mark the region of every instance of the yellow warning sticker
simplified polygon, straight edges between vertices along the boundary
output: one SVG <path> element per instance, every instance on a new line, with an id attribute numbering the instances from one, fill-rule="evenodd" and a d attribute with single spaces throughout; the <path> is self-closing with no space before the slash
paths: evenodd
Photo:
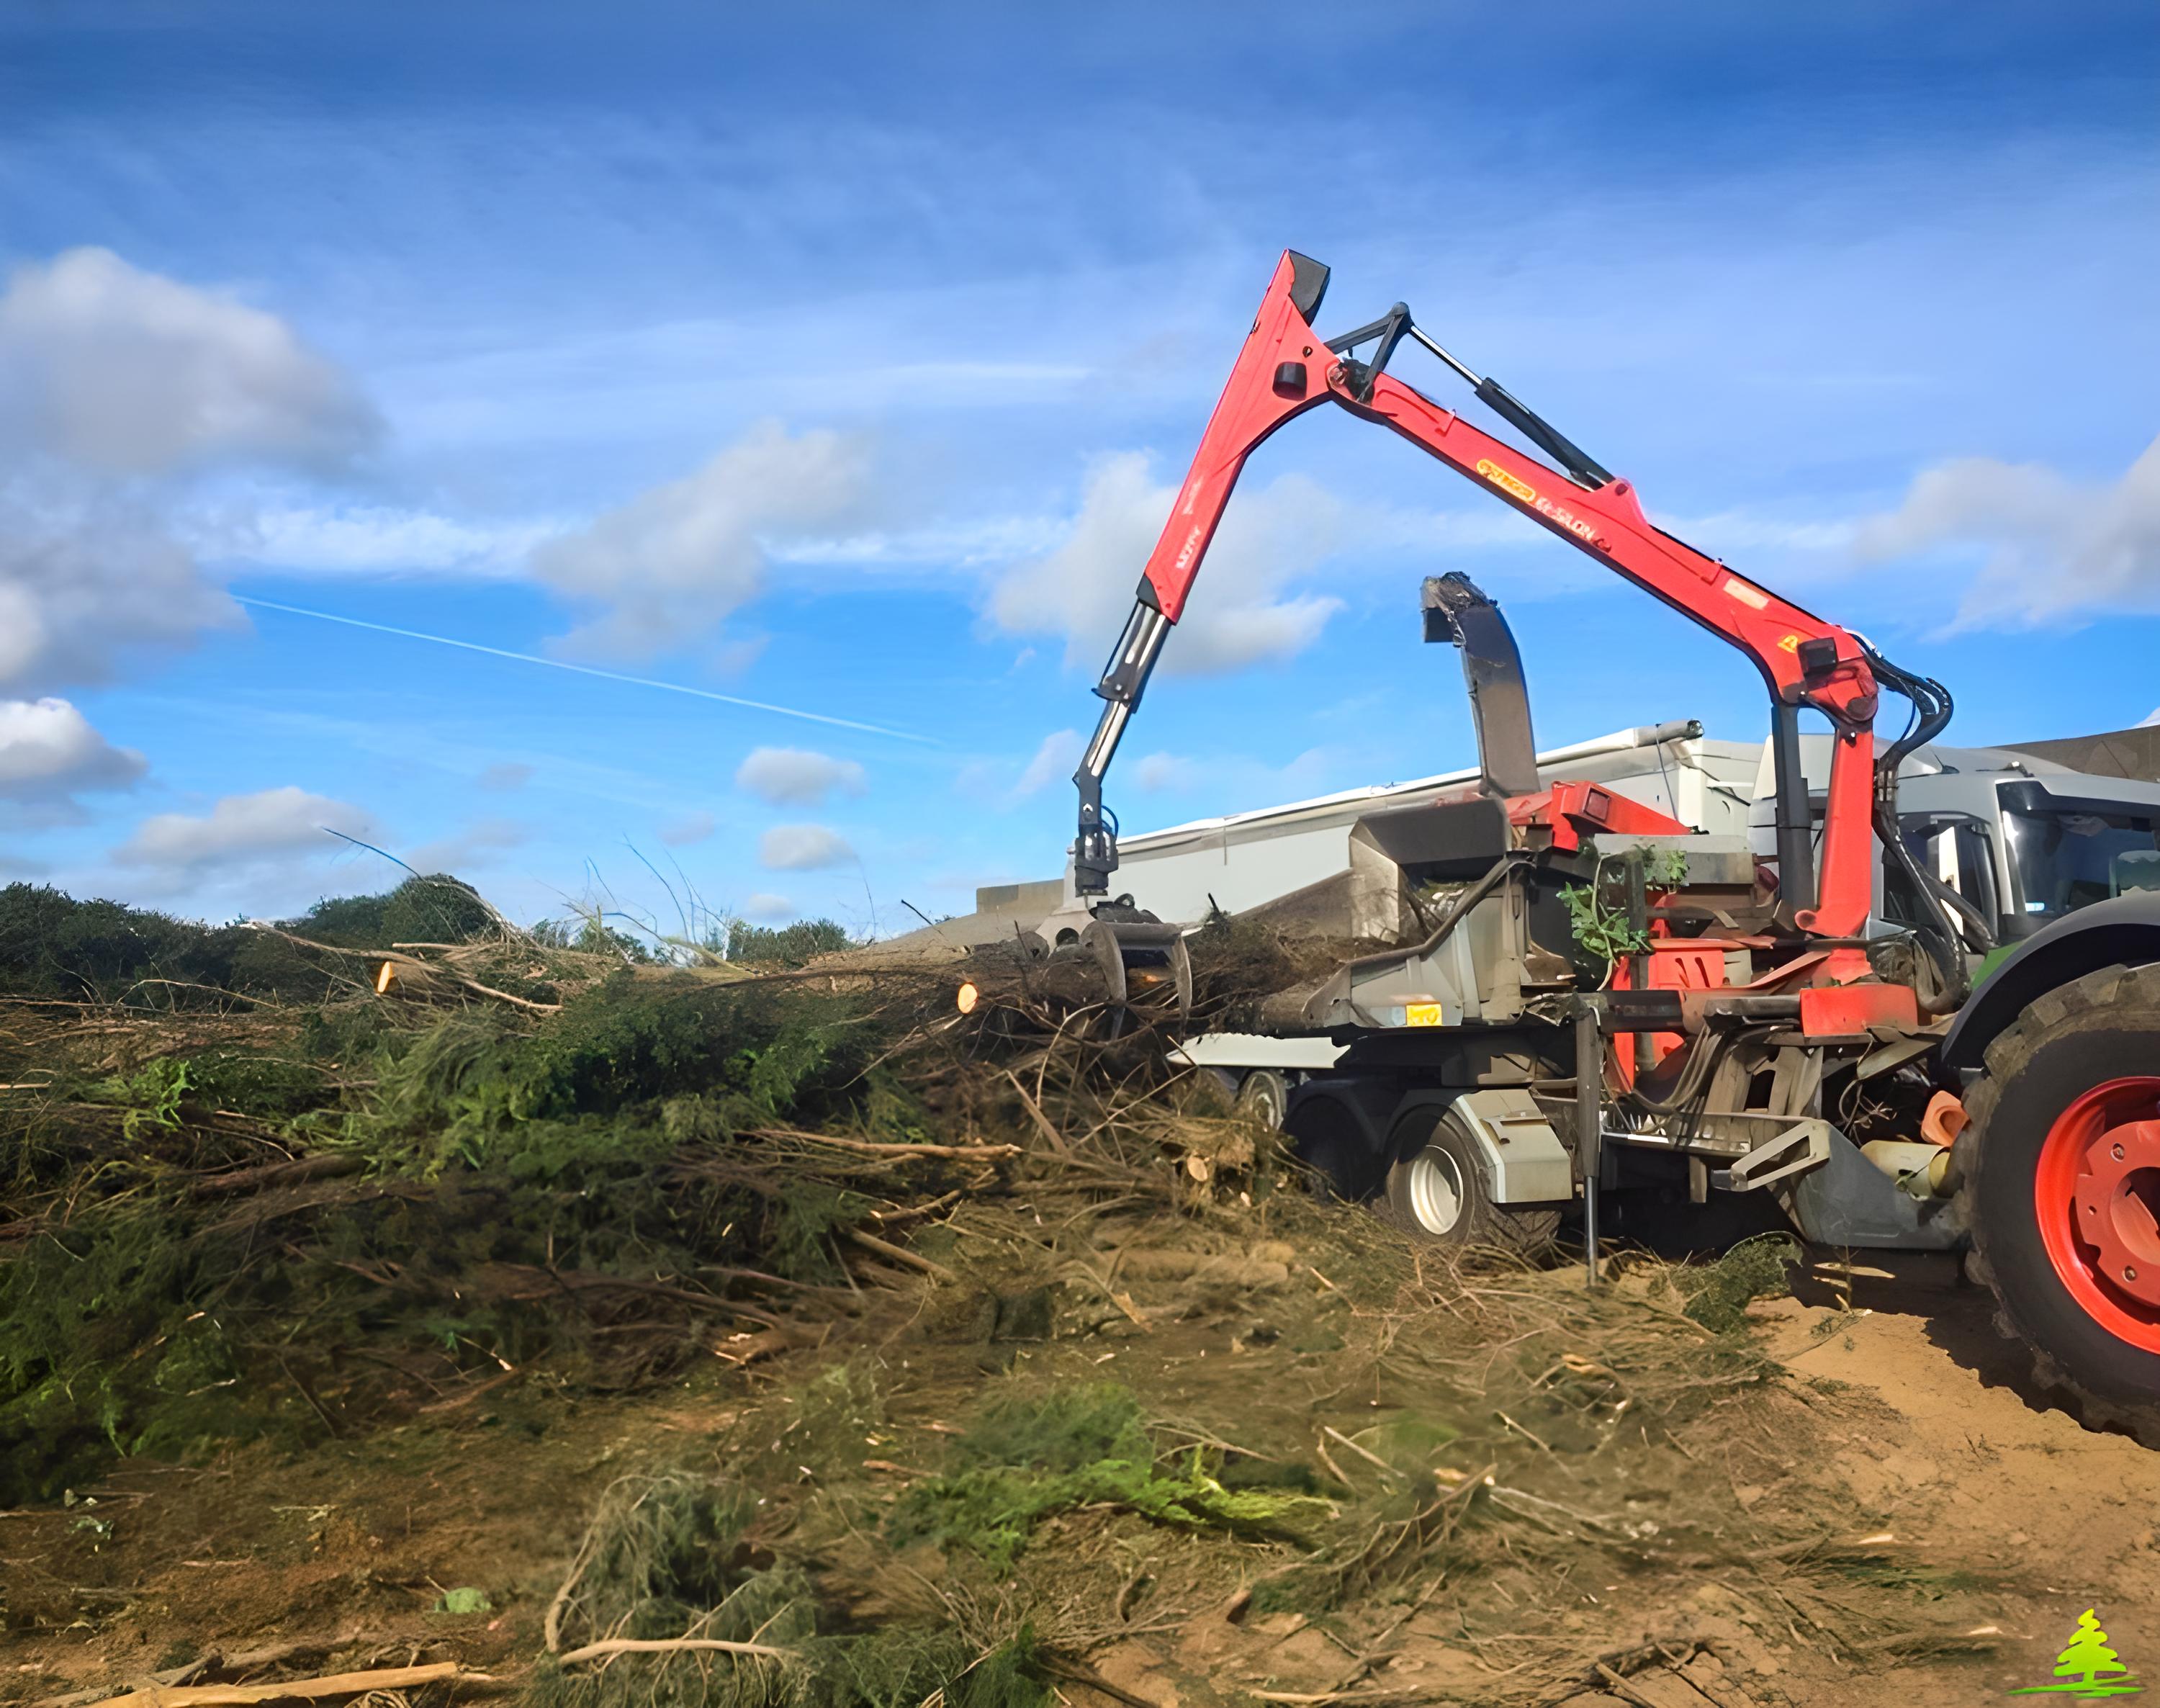
<path id="1" fill-rule="evenodd" d="M 1443 1024 L 1441 1005 L 1436 1003 L 1413 1003 L 1405 1005 L 1405 1025 L 1413 1027 L 1437 1027 Z"/>

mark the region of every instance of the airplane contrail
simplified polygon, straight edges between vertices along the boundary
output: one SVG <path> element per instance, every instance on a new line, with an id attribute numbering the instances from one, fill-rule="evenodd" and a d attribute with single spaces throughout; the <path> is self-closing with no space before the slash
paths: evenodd
<path id="1" fill-rule="evenodd" d="M 235 593 L 228 595 L 241 605 L 449 646 L 501 658 L 576 672 L 611 682 L 672 692 L 745 709 L 927 745 L 937 745 L 932 739 L 912 733 L 653 678 L 645 678 L 565 661 L 283 604 Z"/>

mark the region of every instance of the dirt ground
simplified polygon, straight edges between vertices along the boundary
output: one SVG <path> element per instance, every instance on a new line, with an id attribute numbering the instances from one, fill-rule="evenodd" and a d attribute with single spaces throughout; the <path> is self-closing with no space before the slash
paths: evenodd
<path id="1" fill-rule="evenodd" d="M 1982 1596 L 2002 1634 L 1996 1653 L 1954 1669 L 1909 1665 L 1847 1680 L 1826 1695 L 1794 1693 L 1796 1701 L 1875 1705 L 1996 1700 L 2009 1689 L 2051 1682 L 2049 1667 L 2084 1610 L 2093 1607 L 2126 1665 L 2151 1676 L 2160 1654 L 2160 1459 L 2125 1436 L 2086 1431 L 2032 1384 L 2022 1351 L 1994 1332 L 1989 1295 L 1961 1282 L 1948 1258 L 1877 1258 L 1898 1280 L 1858 1282 L 1855 1302 L 1864 1316 L 1788 1299 L 1755 1306 L 1773 1325 L 1770 1345 L 1794 1370 L 1852 1384 L 1880 1397 L 1897 1415 L 1892 1430 L 1815 1443 L 1845 1482 L 1924 1559 L 1957 1565 L 1990 1581 Z"/>
<path id="2" fill-rule="evenodd" d="M 1582 1584 L 1577 1612 L 1524 1607 L 1532 1635 L 1563 1626 L 1662 1644 L 1662 1653 L 1622 1659 L 1609 1688 L 1549 1694 L 1552 1703 L 1843 1708 L 1994 1701 L 2012 1688 L 2044 1682 L 2080 1611 L 2095 1607 L 2126 1666 L 2160 1664 L 2159 1457 L 2120 1437 L 2087 1433 L 2029 1388 L 2015 1350 L 1991 1332 L 1986 1300 L 1942 1259 L 1894 1259 L 1898 1279 L 1858 1280 L 1851 1310 L 1820 1295 L 1753 1306 L 1763 1342 L 1821 1399 L 1788 1409 L 1776 1439 L 1685 1451 L 1697 1477 L 1758 1516 L 1833 1494 L 1864 1536 L 1887 1595 L 1941 1584 L 1938 1641 L 1855 1653 L 1799 1602 L 1773 1606 L 1724 1568 L 1669 1570 L 1641 1586 Z M 127 1462 L 66 1505 L 0 1513 L 0 1600 L 13 1633 L 0 1695 L 27 1703 L 140 1679 L 212 1648 L 295 1672 L 335 1653 L 340 1667 L 449 1659 L 514 1677 L 537 1650 L 542 1619 L 591 1515 L 594 1493 L 618 1473 L 740 1449 L 746 1404 L 740 1382 L 700 1374 L 668 1390 L 596 1403 L 519 1382 L 366 1441 L 332 1441 L 302 1456 L 241 1448 L 199 1467 Z M 1508 1700 L 1508 1646 L 1488 1627 L 1472 1635 L 1443 1581 L 1365 1644 L 1304 1613 L 1219 1604 L 1167 1607 L 1075 1579 L 1081 1598 L 1118 1599 L 1090 1661 L 1120 1696 L 1071 1682 L 1060 1690 L 1073 1704 L 1134 1700 L 1168 1708 L 1245 1702 L 1470 1703 Z M 1256 1404 L 1275 1389 L 1224 1316 L 1149 1342 L 1149 1357 L 1219 1394 L 1253 1378 Z M 864 1453 L 869 1478 L 904 1487 L 953 1426 L 902 1404 Z M 460 1590 L 481 1591 L 483 1611 L 450 1612 Z M 1114 1529 L 1103 1532 L 1108 1552 L 1134 1544 Z M 1047 1347 L 1020 1358 L 1079 1358 Z"/>

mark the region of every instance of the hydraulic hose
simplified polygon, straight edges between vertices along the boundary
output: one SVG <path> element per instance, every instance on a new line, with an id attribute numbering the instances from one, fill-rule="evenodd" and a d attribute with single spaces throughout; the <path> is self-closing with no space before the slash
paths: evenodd
<path id="1" fill-rule="evenodd" d="M 1905 732 L 1881 755 L 1876 766 L 1872 823 L 1885 858 L 1904 875 L 1920 907 L 1930 916 L 1930 926 L 1914 933 L 1935 965 L 1939 989 L 1920 1005 L 1931 1015 L 1951 1012 L 1961 1006 L 1970 994 L 1970 979 L 1965 963 L 1964 946 L 1970 942 L 1982 953 L 1994 945 L 1991 926 L 1968 901 L 1920 867 L 1903 838 L 1897 808 L 1898 775 L 1903 759 L 1933 740 L 1949 724 L 1954 710 L 1954 698 L 1941 683 L 1903 671 L 1863 641 L 1868 662 L 1878 681 L 1907 698 L 1913 705 L 1913 716 Z"/>

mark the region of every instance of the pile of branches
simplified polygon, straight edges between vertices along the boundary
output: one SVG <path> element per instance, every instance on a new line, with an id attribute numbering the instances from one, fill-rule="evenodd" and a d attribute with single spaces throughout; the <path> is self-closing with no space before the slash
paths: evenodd
<path id="1" fill-rule="evenodd" d="M 1261 1643 L 1223 1662 L 1277 1700 L 1359 1699 L 1402 1633 L 1441 1606 L 1500 1700 L 1536 1700 L 1581 1675 L 1586 1643 L 1625 1674 L 1610 1632 L 1572 1630 L 1581 1583 L 1681 1584 L 1711 1560 L 1731 1587 L 1726 1634 L 1790 1629 L 1848 1657 L 1917 1629 L 1914 1610 L 1873 1591 L 1885 1560 L 1825 1539 L 1865 1533 L 1834 1492 L 1790 1487 L 1773 1512 L 1700 1475 L 1706 1462 L 1767 1486 L 1821 1404 L 1747 1343 L 1742 1316 L 1721 1333 L 1659 1278 L 1593 1298 L 1568 1277 L 1439 1264 L 1370 1218 L 1320 1202 L 1271 1135 L 1235 1118 L 1211 1079 L 1166 1065 L 1166 1034 L 1233 1017 L 1332 955 L 1225 922 L 1195 935 L 1193 1012 L 1115 1012 L 1072 969 L 996 950 L 934 967 L 842 957 L 772 974 L 634 966 L 518 940 L 491 922 L 429 937 L 374 921 L 371 942 L 319 919 L 261 934 L 288 970 L 237 1000 L 148 994 L 140 970 L 0 1000 L 0 1501 L 48 1500 L 120 1452 L 195 1458 L 251 1434 L 306 1445 L 466 1407 L 519 1383 L 615 1392 L 700 1369 L 733 1388 L 731 1432 L 711 1465 L 641 1467 L 593 1494 L 590 1527 L 547 1612 L 534 1697 L 567 1708 L 665 1701 L 1046 1703 L 1108 1646 L 1207 1618 L 1325 1621 L 1349 1646 L 1321 1674 L 1275 1680 Z M 1695 1629 L 1668 1633 L 1683 1656 L 1711 1639 Z"/>
<path id="2" fill-rule="evenodd" d="M 825 1341 L 901 1285 L 954 1273 L 914 1241 L 957 1209 L 1027 1192 L 1160 1204 L 1232 1189 L 1257 1163 L 1251 1133 L 1221 1118 L 1186 1119 L 1204 1088 L 1171 1086 L 1160 1036 L 1119 1022 L 1099 1000 L 1031 995 L 1024 965 L 979 957 L 968 975 L 1013 988 L 963 1014 L 951 970 L 824 964 L 774 974 L 642 966 L 532 942 L 463 890 L 418 881 L 364 906 L 329 902 L 300 921 L 211 931 L 17 889 L 0 914 L 12 992 L 0 1005 L 0 1501 L 52 1495 L 116 1452 L 185 1456 L 233 1436 L 346 1436 L 389 1419 L 459 1406 L 536 1369 L 587 1389 L 620 1389 L 663 1378 L 708 1354 L 739 1365 Z M 1249 946 L 1225 944 L 1202 962 L 1207 1003 L 1252 963 Z"/>

